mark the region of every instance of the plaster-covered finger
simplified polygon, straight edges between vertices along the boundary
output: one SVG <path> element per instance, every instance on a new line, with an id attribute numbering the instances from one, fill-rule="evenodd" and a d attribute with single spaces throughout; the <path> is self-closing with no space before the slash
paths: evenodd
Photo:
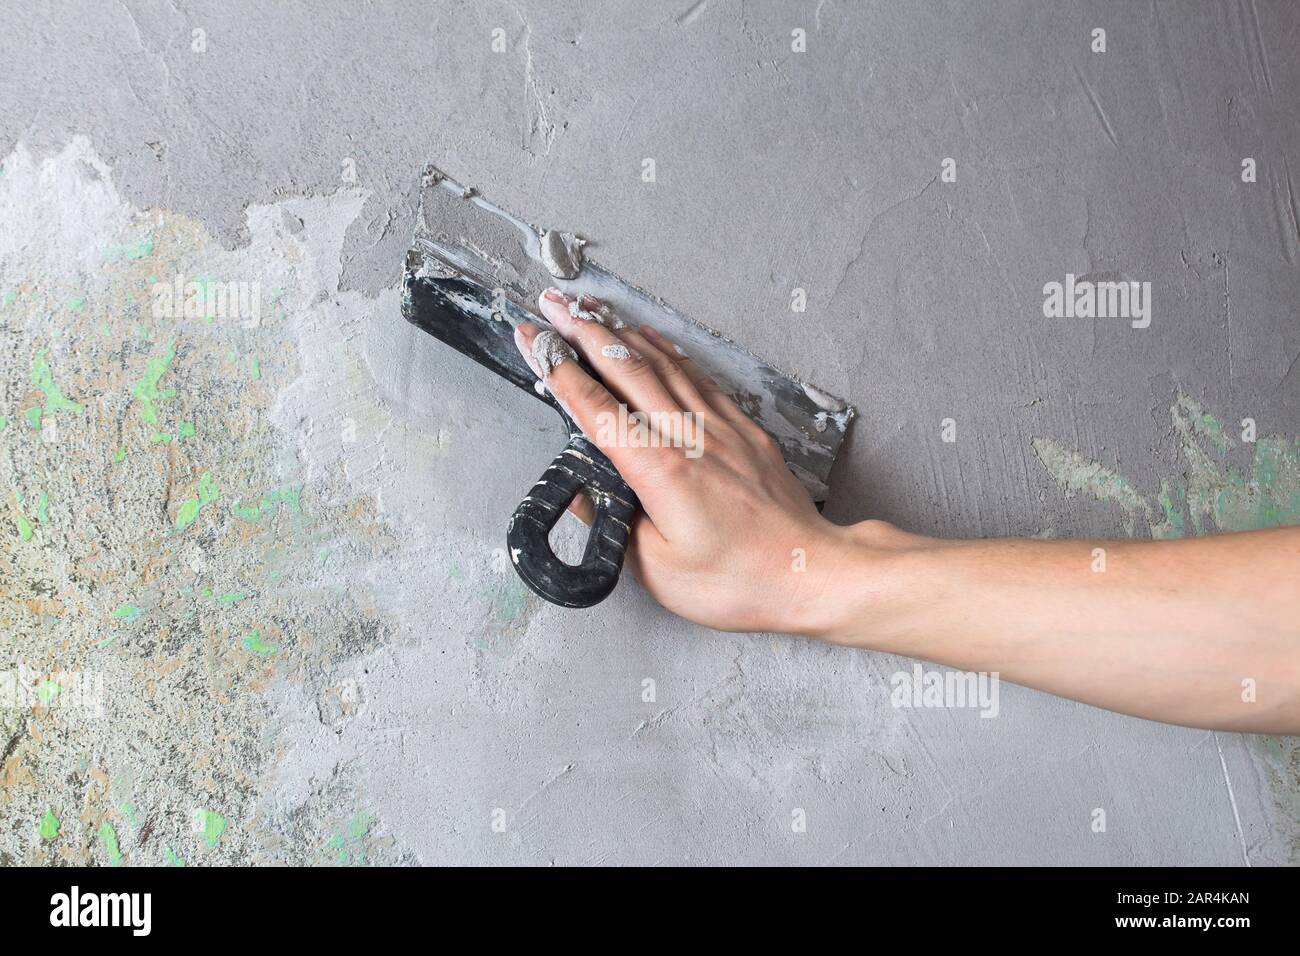
<path id="1" fill-rule="evenodd" d="M 591 377 L 576 360 L 574 350 L 552 329 L 543 329 L 523 321 L 514 330 L 515 343 L 531 369 L 589 439 L 606 454 L 626 480 L 633 485 L 647 511 L 654 515 L 658 508 L 669 503 L 671 495 L 666 483 L 660 480 L 676 450 L 627 442 L 619 430 L 609 426 L 626 418 L 626 406 L 620 416 L 620 402 L 599 381 Z"/>
<path id="2" fill-rule="evenodd" d="M 605 355 L 607 347 L 626 345 L 606 320 L 597 321 L 598 312 L 571 308 L 574 302 L 557 289 L 547 289 L 538 302 L 543 315 L 600 375 L 609 390 L 623 401 L 631 410 L 649 412 L 679 412 L 680 408 L 669 390 L 659 379 L 652 366 L 640 355 L 615 348 Z"/>
<path id="3" fill-rule="evenodd" d="M 701 414 L 714 411 L 696 387 L 694 383 L 669 352 L 662 347 L 665 343 L 661 339 L 657 342 L 648 335 L 642 334 L 648 330 L 628 328 L 617 333 L 628 349 L 639 355 L 652 366 L 659 378 L 677 402 L 684 410 Z"/>
<path id="4" fill-rule="evenodd" d="M 759 427 L 715 381 L 679 346 L 655 329 L 647 326 L 638 330 L 676 364 L 692 383 L 697 391 L 714 411 L 731 424 L 758 429 Z"/>

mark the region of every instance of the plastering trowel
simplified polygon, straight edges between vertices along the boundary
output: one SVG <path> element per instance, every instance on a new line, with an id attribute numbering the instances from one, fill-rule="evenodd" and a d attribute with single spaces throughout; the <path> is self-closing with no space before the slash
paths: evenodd
<path id="1" fill-rule="evenodd" d="M 531 370 L 514 345 L 513 329 L 521 320 L 550 328 L 534 311 L 539 291 L 553 285 L 572 297 L 584 292 L 604 301 L 618 317 L 633 326 L 651 325 L 681 347 L 776 441 L 788 465 L 819 504 L 826 498 L 828 474 L 854 411 L 846 403 L 791 378 L 582 256 L 582 241 L 567 233 L 537 230 L 430 167 L 425 170 L 414 242 L 407 254 L 401 305 L 405 319 L 555 408 L 568 431 L 568 442 L 511 517 L 507 533 L 508 553 L 522 580 L 541 597 L 565 607 L 588 607 L 606 598 L 618 581 L 637 498 L 607 458 L 586 437 Z M 586 492 L 595 503 L 595 516 L 580 565 L 562 563 L 550 546 L 549 534 L 573 497 Z"/>

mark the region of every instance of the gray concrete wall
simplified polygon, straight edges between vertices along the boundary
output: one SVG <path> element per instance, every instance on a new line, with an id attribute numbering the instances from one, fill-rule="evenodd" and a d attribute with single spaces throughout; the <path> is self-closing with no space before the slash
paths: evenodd
<path id="1" fill-rule="evenodd" d="M 528 219 L 589 236 L 591 256 L 781 366 L 852 400 L 859 410 L 827 511 L 840 522 L 875 516 L 938 535 L 1178 535 L 1300 521 L 1300 239 L 1292 162 L 1300 169 L 1300 10 L 1288 3 L 675 3 L 124 3 L 30 3 L 9 9 L 0 38 L 0 417 L 0 651 L 37 699 L 0 709 L 0 862 L 931 863 L 1293 864 L 1300 853 L 1300 756 L 1295 743 L 1151 725 L 1004 685 L 998 715 L 891 707 L 889 677 L 907 661 L 782 638 L 709 633 L 665 614 L 631 581 L 592 611 L 564 611 L 533 599 L 499 559 L 506 518 L 560 441 L 547 410 L 472 369 L 401 322 L 395 292 L 421 165 L 430 160 Z M 1044 319 L 1042 286 L 1071 274 L 1152 282 L 1153 321 Z M 152 289 L 178 275 L 207 289 L 239 281 L 259 290 L 259 317 L 155 315 Z M 1243 418 L 1257 422 L 1259 442 L 1239 440 Z M 793 288 L 807 290 L 808 311 L 790 311 Z M 1090 50 L 1092 29 L 1106 29 L 1106 52 Z"/>

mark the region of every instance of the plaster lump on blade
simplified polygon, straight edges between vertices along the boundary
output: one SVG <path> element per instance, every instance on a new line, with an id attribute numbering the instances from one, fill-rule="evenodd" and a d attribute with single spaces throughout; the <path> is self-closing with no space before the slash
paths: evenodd
<path id="1" fill-rule="evenodd" d="M 586 241 L 573 234 L 556 230 L 545 230 L 540 237 L 541 256 L 543 264 L 551 275 L 560 279 L 573 279 L 578 275 L 582 265 L 582 248 Z"/>

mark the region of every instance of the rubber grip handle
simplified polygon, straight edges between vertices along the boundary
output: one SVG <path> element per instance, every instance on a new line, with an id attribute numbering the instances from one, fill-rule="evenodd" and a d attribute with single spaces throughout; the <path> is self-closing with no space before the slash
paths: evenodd
<path id="1" fill-rule="evenodd" d="M 606 456 L 582 434 L 573 435 L 513 514 L 507 530 L 508 551 L 519 576 L 532 591 L 548 601 L 569 608 L 591 607 L 604 599 L 614 590 L 620 575 L 633 516 L 639 500 Z M 580 564 L 570 566 L 555 555 L 549 540 L 550 533 L 576 494 L 587 493 L 595 504 L 595 514 Z"/>

